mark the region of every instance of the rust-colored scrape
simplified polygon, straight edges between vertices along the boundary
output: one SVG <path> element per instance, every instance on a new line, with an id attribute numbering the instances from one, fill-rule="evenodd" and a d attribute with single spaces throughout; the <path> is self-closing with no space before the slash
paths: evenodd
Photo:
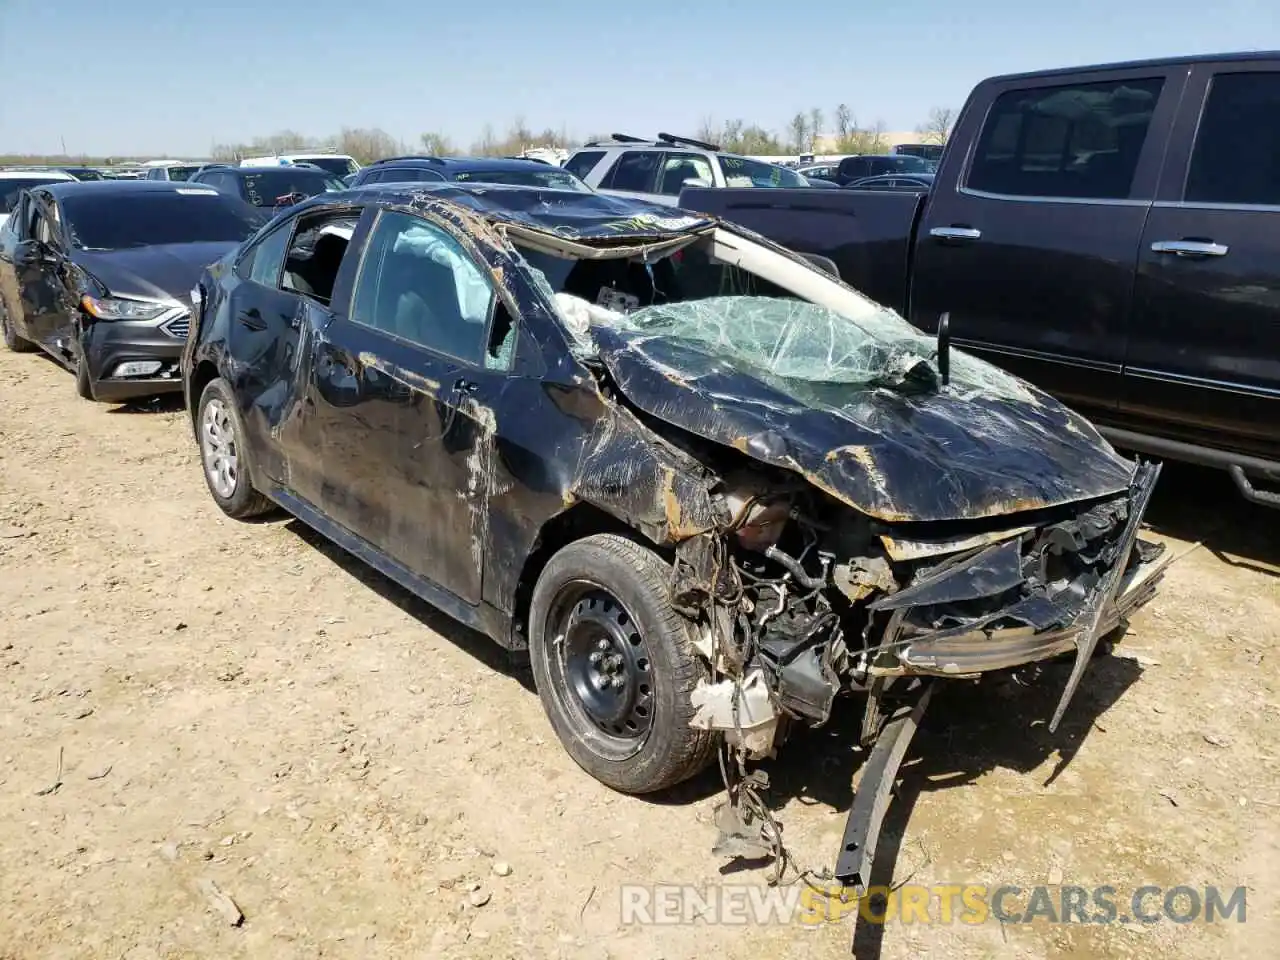
<path id="1" fill-rule="evenodd" d="M 705 527 L 699 525 L 686 515 L 685 508 L 676 489 L 677 475 L 675 468 L 666 466 L 662 472 L 661 493 L 669 540 L 675 541 L 684 540 L 705 532 Z"/>
<path id="2" fill-rule="evenodd" d="M 371 352 L 363 352 L 358 355 L 357 359 L 362 366 L 375 369 L 406 384 L 411 388 L 423 393 L 434 396 L 440 391 L 440 383 L 413 371 L 383 360 Z"/>

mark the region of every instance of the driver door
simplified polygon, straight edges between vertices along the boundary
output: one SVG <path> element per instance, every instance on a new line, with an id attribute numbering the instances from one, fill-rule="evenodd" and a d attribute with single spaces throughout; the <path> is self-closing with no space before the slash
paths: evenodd
<path id="1" fill-rule="evenodd" d="M 22 321 L 14 326 L 20 336 L 47 346 L 54 346 L 67 357 L 75 306 L 67 287 L 67 272 L 66 251 L 56 219 L 56 209 L 51 198 L 34 193 L 28 195 L 19 211 L 22 215 L 19 238 L 13 256 Z"/>

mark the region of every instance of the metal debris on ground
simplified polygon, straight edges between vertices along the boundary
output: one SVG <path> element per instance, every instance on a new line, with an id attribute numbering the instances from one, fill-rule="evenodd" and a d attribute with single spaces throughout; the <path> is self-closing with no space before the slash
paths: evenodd
<path id="1" fill-rule="evenodd" d="M 49 795 L 57 791 L 63 784 L 62 776 L 63 770 L 64 748 L 60 746 L 58 756 L 57 769 L 53 783 L 46 787 L 36 791 L 35 795 L 40 796 L 44 796 Z"/>

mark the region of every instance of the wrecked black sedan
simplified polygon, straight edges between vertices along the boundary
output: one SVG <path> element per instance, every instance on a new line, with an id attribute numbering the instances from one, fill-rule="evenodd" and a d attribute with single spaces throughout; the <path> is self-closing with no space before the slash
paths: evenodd
<path id="1" fill-rule="evenodd" d="M 623 792 L 659 791 L 698 772 L 723 744 L 731 770 L 772 753 L 795 724 L 823 725 L 840 694 L 866 695 L 865 741 L 886 740 L 890 781 L 901 708 L 922 709 L 929 678 L 970 677 L 1076 651 L 1076 666 L 1053 719 L 1056 726 L 1099 638 L 1152 593 L 1161 571 L 1156 548 L 1136 538 L 1157 469 L 1119 457 L 1089 423 L 1033 387 L 923 334 L 806 260 L 726 222 L 615 197 L 518 186 L 389 184 L 310 199 L 202 275 L 194 330 L 182 360 L 187 401 L 211 496 L 233 518 L 281 506 L 421 597 L 511 649 L 528 649 L 539 694 L 564 748 L 594 777 Z M 884 804 L 871 805 L 851 844 L 866 853 Z"/>

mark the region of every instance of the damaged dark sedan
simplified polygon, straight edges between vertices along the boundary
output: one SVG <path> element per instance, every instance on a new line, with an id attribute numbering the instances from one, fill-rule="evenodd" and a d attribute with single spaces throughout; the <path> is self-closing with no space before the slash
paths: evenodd
<path id="1" fill-rule="evenodd" d="M 864 729 L 888 780 L 936 678 L 972 677 L 1074 652 L 1077 662 L 1051 722 L 1056 727 L 1100 638 L 1153 593 L 1162 568 L 1159 549 L 1136 536 L 1158 469 L 1120 457 L 1088 422 L 1035 388 L 916 329 L 806 260 L 726 222 L 616 197 L 517 186 L 391 184 L 326 195 L 303 203 L 204 273 L 196 292 L 196 326 L 182 359 L 186 396 L 210 494 L 228 515 L 245 518 L 279 505 L 399 583 L 510 649 L 527 649 L 541 699 L 564 748 L 595 778 L 626 793 L 662 790 L 696 773 L 722 750 L 732 799 L 751 791 L 745 763 L 771 755 L 796 725 L 823 725 L 841 694 L 866 698 Z M 872 848 L 885 797 L 860 788 L 841 875 L 858 881 Z M 768 832 L 736 802 L 730 830 Z"/>

